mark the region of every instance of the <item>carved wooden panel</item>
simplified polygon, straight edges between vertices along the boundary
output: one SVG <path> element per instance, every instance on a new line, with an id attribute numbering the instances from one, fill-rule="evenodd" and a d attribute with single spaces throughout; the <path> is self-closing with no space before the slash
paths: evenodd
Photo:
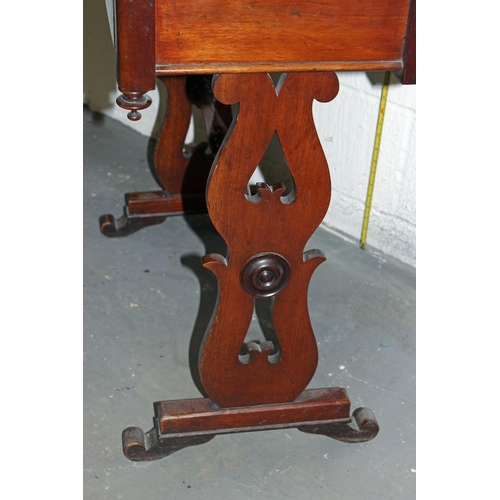
<path id="1" fill-rule="evenodd" d="M 210 398 L 220 407 L 274 403 L 292 401 L 305 389 L 316 369 L 318 356 L 316 342 L 309 318 L 307 299 L 308 286 L 312 273 L 325 258 L 319 250 L 304 251 L 305 245 L 322 220 L 329 206 L 331 188 L 328 166 L 316 132 L 312 112 L 313 99 L 324 102 L 334 99 L 338 91 L 338 79 L 334 73 L 296 73 L 282 76 L 276 88 L 268 74 L 222 75 L 214 83 L 215 96 L 225 104 L 239 103 L 239 111 L 214 162 L 209 178 L 207 193 L 207 205 L 212 222 L 228 246 L 228 255 L 211 254 L 204 257 L 203 264 L 217 275 L 219 286 L 218 305 L 202 346 L 200 361 L 200 374 L 203 385 Z M 296 188 L 288 195 L 283 197 L 284 186 L 261 185 L 255 195 L 249 196 L 245 190 L 250 178 L 259 163 L 275 131 L 280 142 Z M 252 316 L 255 301 L 263 297 L 274 297 L 273 318 L 279 345 L 270 342 L 243 344 Z"/>

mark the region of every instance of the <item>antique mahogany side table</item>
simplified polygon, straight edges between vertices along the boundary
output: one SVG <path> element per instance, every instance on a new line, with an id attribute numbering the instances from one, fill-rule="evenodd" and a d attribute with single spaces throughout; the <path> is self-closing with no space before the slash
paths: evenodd
<path id="1" fill-rule="evenodd" d="M 216 275 L 219 287 L 217 304 L 200 349 L 198 370 L 207 398 L 156 402 L 153 428 L 145 434 L 139 427 L 130 427 L 123 432 L 124 455 L 135 461 L 160 459 L 186 447 L 207 442 L 218 434 L 285 428 L 292 428 L 349 442 L 367 441 L 375 437 L 379 428 L 372 410 L 360 407 L 351 414 L 350 401 L 344 388 L 306 389 L 317 368 L 318 350 L 307 307 L 308 284 L 315 269 L 325 258 L 321 251 L 304 248 L 328 210 L 331 190 L 329 171 L 316 131 L 312 113 L 313 99 L 326 103 L 336 97 L 340 87 L 335 71 L 394 71 L 402 84 L 415 84 L 415 0 L 164 0 L 116 0 L 115 18 L 118 84 L 122 95 L 116 100 L 132 120 L 141 119 L 140 111 L 152 104 L 147 92 L 154 89 L 157 77 L 168 92 L 168 108 L 155 152 L 155 173 L 162 190 L 126 194 L 125 214 L 119 219 L 104 214 L 100 220 L 101 232 L 108 237 L 124 236 L 146 226 L 163 222 L 168 216 L 207 211 L 213 224 L 227 245 L 227 255 L 207 254 L 201 262 Z M 276 132 L 293 179 L 293 188 L 287 193 L 283 184 L 258 184 L 253 192 L 246 190 L 250 179 Z M 270 297 L 276 340 L 244 343 L 256 301 Z M 196 146 L 188 157 L 182 153 L 193 105 L 200 107 L 207 131 L 207 142 Z M 276 88 L 267 72 L 283 73 Z M 237 103 L 238 111 L 233 118 L 230 108 Z"/>

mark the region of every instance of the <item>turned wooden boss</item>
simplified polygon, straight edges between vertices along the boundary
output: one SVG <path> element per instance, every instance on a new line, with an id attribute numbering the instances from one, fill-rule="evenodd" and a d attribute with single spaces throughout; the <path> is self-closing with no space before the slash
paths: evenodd
<path id="1" fill-rule="evenodd" d="M 264 253 L 253 257 L 246 262 L 243 268 L 240 279 L 243 287 L 249 294 L 257 298 L 266 298 L 274 296 L 284 288 L 290 280 L 291 269 L 289 264 L 284 257 L 275 253 Z"/>

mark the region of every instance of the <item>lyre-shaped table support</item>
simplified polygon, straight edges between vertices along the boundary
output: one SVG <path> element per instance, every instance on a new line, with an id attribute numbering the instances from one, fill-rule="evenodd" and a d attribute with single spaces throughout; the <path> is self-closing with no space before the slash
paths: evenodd
<path id="1" fill-rule="evenodd" d="M 127 193 L 125 199 L 124 214 L 117 219 L 111 214 L 102 215 L 99 221 L 101 233 L 108 237 L 126 236 L 148 226 L 160 224 L 165 221 L 167 217 L 206 212 L 205 191 L 208 174 L 215 155 L 225 136 L 232 119 L 231 108 L 215 100 L 210 84 L 211 78 L 207 76 L 169 76 L 159 78 L 167 93 L 167 106 L 162 128 L 155 148 L 154 161 L 154 175 L 162 190 L 145 192 Z M 201 109 L 206 131 L 207 141 L 193 146 L 188 154 L 184 153 L 184 144 L 191 118 L 193 105 Z"/>
<path id="2" fill-rule="evenodd" d="M 216 275 L 219 287 L 216 309 L 200 348 L 199 361 L 200 379 L 209 398 L 155 403 L 154 429 L 146 433 L 136 427 L 125 429 L 123 436 L 124 453 L 132 460 L 151 460 L 165 456 L 185 447 L 204 443 L 219 434 L 295 427 L 304 432 L 321 434 L 347 442 L 368 441 L 377 435 L 378 426 L 372 412 L 365 408 L 356 410 L 351 418 L 350 402 L 344 389 L 337 388 L 306 390 L 316 370 L 318 359 L 317 344 L 309 317 L 307 300 L 309 283 L 314 270 L 326 259 L 320 250 L 305 250 L 306 244 L 323 219 L 329 206 L 331 190 L 329 170 L 315 127 L 312 112 L 313 99 L 327 103 L 337 95 L 340 86 L 335 72 L 284 74 L 275 88 L 269 74 L 224 74 L 214 80 L 214 93 L 217 100 L 228 106 L 239 103 L 239 110 L 214 160 L 208 179 L 206 202 L 211 221 L 227 245 L 228 255 L 210 254 L 203 257 L 203 265 Z M 287 195 L 284 186 L 259 184 L 255 193 L 248 195 L 247 188 L 250 178 L 264 154 L 275 132 L 278 137 L 295 184 Z M 277 341 L 244 343 L 256 301 L 272 297 L 272 317 Z"/>

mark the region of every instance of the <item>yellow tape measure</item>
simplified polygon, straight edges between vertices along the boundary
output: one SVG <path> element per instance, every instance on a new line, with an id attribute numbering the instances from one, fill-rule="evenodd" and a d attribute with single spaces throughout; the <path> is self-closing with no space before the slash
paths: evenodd
<path id="1" fill-rule="evenodd" d="M 375 177 L 377 166 L 381 140 L 388 91 L 391 72 L 386 72 L 382 89 L 376 132 L 371 164 L 368 187 L 361 235 L 360 244 L 360 248 L 366 249 L 366 243 L 371 206 L 375 181 Z"/>

